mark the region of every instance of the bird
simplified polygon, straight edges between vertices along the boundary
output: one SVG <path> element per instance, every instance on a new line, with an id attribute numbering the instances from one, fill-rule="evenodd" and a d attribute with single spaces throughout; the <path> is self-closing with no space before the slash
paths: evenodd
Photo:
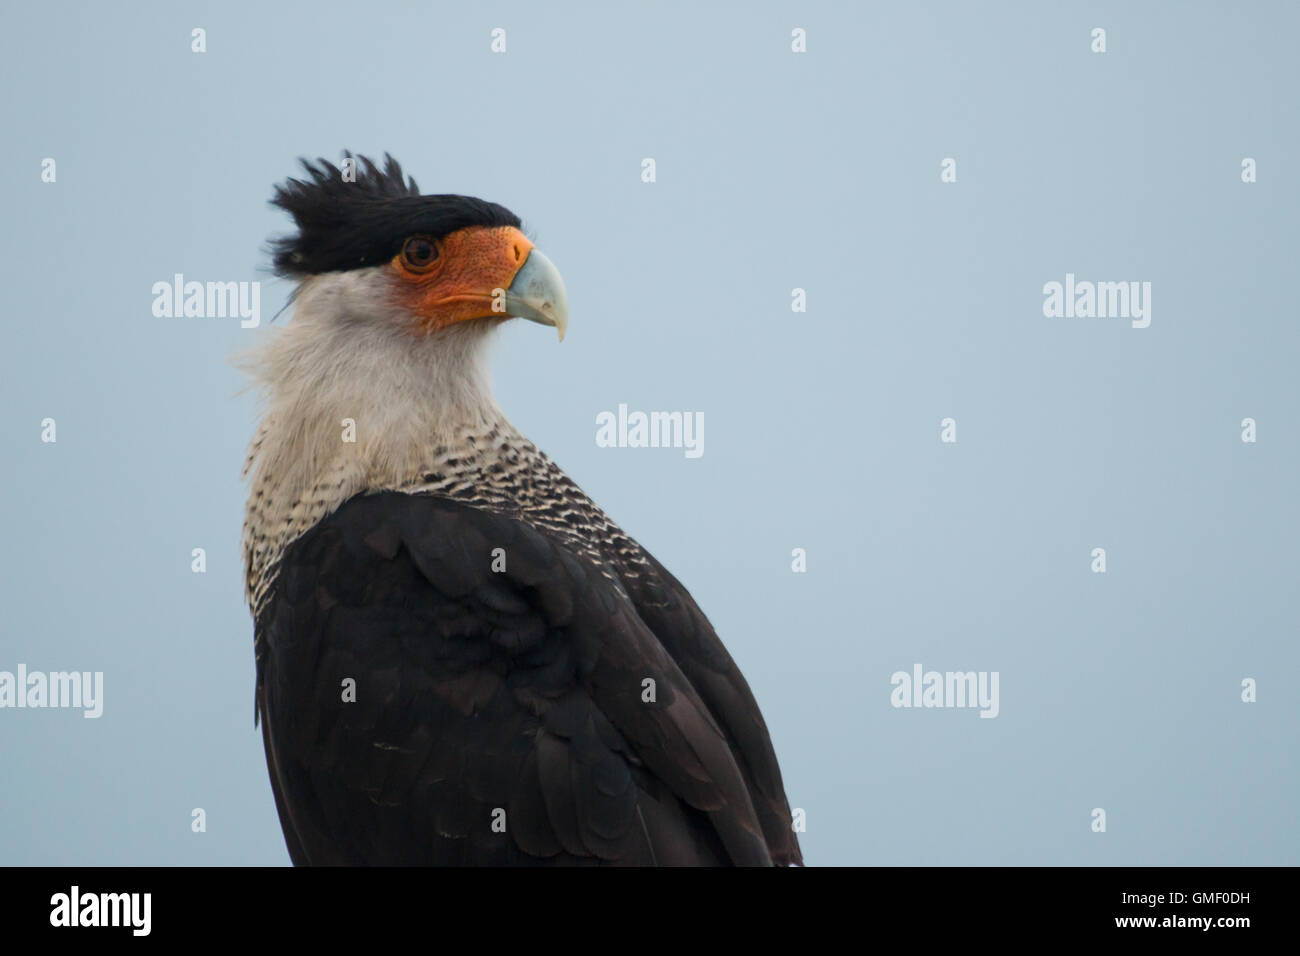
<path id="1" fill-rule="evenodd" d="M 552 460 L 510 424 L 492 394 L 484 349 L 498 327 L 517 317 L 566 333 L 569 306 L 562 276 L 505 206 L 461 194 L 424 194 L 390 154 L 378 162 L 345 151 L 339 164 L 302 158 L 302 172 L 274 187 L 271 204 L 291 217 L 295 230 L 270 242 L 274 273 L 293 282 L 292 316 L 238 360 L 262 399 L 243 474 L 249 487 L 242 539 L 247 598 L 254 624 L 256 707 L 277 812 L 292 864 L 339 866 L 802 866 L 801 851 L 770 733 L 745 678 L 686 587 L 604 513 Z"/>

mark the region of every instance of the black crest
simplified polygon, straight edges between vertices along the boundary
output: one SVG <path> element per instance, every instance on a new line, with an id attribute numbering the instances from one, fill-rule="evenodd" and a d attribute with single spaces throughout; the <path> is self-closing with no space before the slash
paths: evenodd
<path id="1" fill-rule="evenodd" d="M 342 169 L 323 159 L 301 161 L 307 175 L 276 187 L 271 203 L 291 214 L 297 226 L 298 234 L 272 240 L 273 263 L 277 275 L 299 276 L 354 269 L 382 264 L 397 254 L 408 235 L 423 234 L 438 238 L 468 226 L 520 226 L 520 219 L 504 206 L 471 197 L 456 195 L 421 195 L 414 179 L 405 176 L 398 162 L 386 154 L 382 169 L 365 156 L 355 157 L 355 181 L 345 181 Z"/>

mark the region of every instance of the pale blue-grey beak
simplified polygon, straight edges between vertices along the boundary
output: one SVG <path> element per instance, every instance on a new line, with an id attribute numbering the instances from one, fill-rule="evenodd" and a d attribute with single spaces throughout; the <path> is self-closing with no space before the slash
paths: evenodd
<path id="1" fill-rule="evenodd" d="M 513 279 L 505 294 L 505 310 L 507 314 L 557 328 L 560 342 L 564 339 L 568 318 L 567 294 L 561 275 L 553 263 L 537 249 L 533 248 Z"/>

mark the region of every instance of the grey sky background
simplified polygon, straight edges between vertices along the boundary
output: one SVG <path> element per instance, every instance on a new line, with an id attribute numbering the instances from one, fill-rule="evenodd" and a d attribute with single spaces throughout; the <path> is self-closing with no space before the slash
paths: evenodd
<path id="1" fill-rule="evenodd" d="M 0 710 L 0 864 L 287 864 L 253 715 L 252 627 L 242 593 L 240 469 L 258 410 L 228 358 L 263 337 L 291 287 L 267 274 L 266 240 L 289 226 L 265 201 L 301 156 L 393 152 L 426 191 L 476 194 L 511 207 L 566 278 L 572 316 L 567 340 L 522 322 L 502 330 L 492 364 L 499 402 L 515 423 L 691 589 L 748 677 L 772 732 L 809 864 L 1298 864 L 1297 449 L 1297 6 L 1289 3 L 1006 4 L 322 3 L 6 4 L 0 19 L 5 341 L 0 357 L 5 493 L 0 499 L 0 669 L 104 671 L 104 716 L 61 710 Z M 262 329 L 230 319 L 155 319 L 150 286 L 180 273 L 196 281 L 262 280 Z M 1000 715 L 890 707 L 891 673 L 924 668 L 1000 672 Z M 1082 279 L 1152 282 L 1152 322 L 1044 318 L 1042 286 L 1070 272 Z M 705 451 L 597 448 L 595 417 L 616 407 L 704 412 Z M 791 28 L 807 29 L 807 54 L 790 53 Z M 1108 573 L 1090 573 L 1092 548 L 1107 548 Z M 958 443 L 939 442 L 942 418 L 957 419 Z M 1090 52 L 1091 28 L 1106 28 L 1108 53 Z M 193 547 L 207 549 L 207 574 L 190 573 Z M 1241 183 L 1242 157 L 1258 161 L 1258 183 Z M 490 53 L 491 28 L 507 30 L 507 53 Z M 641 158 L 656 158 L 658 182 L 640 182 Z M 808 573 L 791 573 L 793 547 L 807 548 Z M 958 182 L 939 182 L 944 157 L 957 159 Z M 191 28 L 206 29 L 207 53 L 190 52 Z M 791 313 L 792 288 L 807 289 L 808 312 Z M 40 442 L 43 418 L 57 419 L 57 444 Z M 57 160 L 57 183 L 41 183 L 42 158 Z M 1090 831 L 1092 808 L 1107 810 L 1107 833 Z M 1240 441 L 1246 416 L 1258 421 L 1258 443 Z M 1258 680 L 1258 703 L 1240 701 L 1246 677 Z M 191 833 L 192 808 L 206 810 L 207 832 Z"/>

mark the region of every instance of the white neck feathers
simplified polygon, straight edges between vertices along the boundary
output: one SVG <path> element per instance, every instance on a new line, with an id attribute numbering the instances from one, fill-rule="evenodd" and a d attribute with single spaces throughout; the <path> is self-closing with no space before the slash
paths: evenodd
<path id="1" fill-rule="evenodd" d="M 364 490 L 402 487 L 439 457 L 451 455 L 467 440 L 494 432 L 516 435 L 493 399 L 485 363 L 485 345 L 497 321 L 477 320 L 461 323 L 431 335 L 420 335 L 411 316 L 391 302 L 383 267 L 332 274 L 307 279 L 296 294 L 294 319 L 259 348 L 237 360 L 262 393 L 267 406 L 244 468 L 251 480 L 244 539 L 250 594 L 287 543 L 350 497 Z"/>

